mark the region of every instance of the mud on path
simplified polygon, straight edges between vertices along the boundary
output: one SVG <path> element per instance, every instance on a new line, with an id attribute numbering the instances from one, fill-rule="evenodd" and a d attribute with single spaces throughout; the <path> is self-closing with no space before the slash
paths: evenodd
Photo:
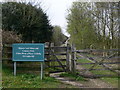
<path id="1" fill-rule="evenodd" d="M 50 74 L 51 77 L 53 77 L 63 83 L 71 85 L 76 87 L 77 88 L 86 87 L 84 85 L 76 81 L 72 80 L 71 79 L 71 78 L 66 77 L 62 77 L 58 76 L 61 74 L 59 73 L 53 73 L 55 74 Z"/>
<path id="2" fill-rule="evenodd" d="M 87 81 L 76 81 L 70 78 L 66 77 L 62 77 L 58 76 L 61 74 L 59 73 L 53 73 L 55 74 L 50 74 L 51 77 L 53 77 L 63 83 L 71 85 L 76 87 L 77 88 L 115 88 L 113 87 L 107 83 L 99 79 L 87 79 Z"/>

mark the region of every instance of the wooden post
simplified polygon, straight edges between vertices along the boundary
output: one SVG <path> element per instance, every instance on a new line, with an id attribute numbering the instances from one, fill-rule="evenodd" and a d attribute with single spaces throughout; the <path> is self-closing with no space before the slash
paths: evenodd
<path id="1" fill-rule="evenodd" d="M 72 71 L 72 45 L 70 45 L 70 51 L 69 60 L 70 58 L 69 63 L 69 68 L 71 73 Z"/>
<path id="2" fill-rule="evenodd" d="M 74 52 L 75 50 L 74 55 L 74 70 L 76 74 L 76 67 L 77 69 L 76 64 L 77 58 L 76 57 L 77 53 L 76 55 L 76 47 L 74 45 Z"/>
<path id="3" fill-rule="evenodd" d="M 50 50 L 50 53 L 51 55 L 53 51 L 53 54 L 55 52 L 54 48 L 51 47 L 54 47 L 54 43 L 52 43 L 51 42 L 50 47 L 52 50 L 51 52 Z M 51 66 L 55 66 L 55 62 L 51 62 Z M 55 59 L 53 57 L 50 59 Z M 55 67 L 54 68 L 55 70 Z"/>
<path id="4" fill-rule="evenodd" d="M 73 65 L 71 65 L 72 57 L 72 51 L 70 46 L 70 50 L 69 61 L 69 70 L 72 71 L 71 67 L 72 68 L 71 66 Z"/>
<path id="5" fill-rule="evenodd" d="M 49 48 L 45 51 L 48 51 L 44 53 L 50 54 L 50 43 L 48 42 L 46 42 L 45 45 L 46 48 Z M 47 62 L 46 65 L 43 66 L 46 68 L 46 66 L 50 66 L 50 62 Z M 47 55 L 45 57 L 47 60 L 48 61 L 50 57 L 51 56 Z"/>
<path id="6" fill-rule="evenodd" d="M 75 51 L 76 49 L 74 45 L 72 45 L 72 51 L 71 64 L 71 69 L 73 74 L 77 73 L 76 72 L 76 52 Z"/>
<path id="7" fill-rule="evenodd" d="M 70 54 L 69 49 L 69 45 L 67 43 L 66 54 L 67 52 L 66 57 L 66 67 L 67 65 L 66 69 L 68 73 L 70 70 Z"/>
<path id="8" fill-rule="evenodd" d="M 3 49 L 2 44 L 2 30 L 0 28 L 0 65 L 2 61 L 2 47 Z M 1 64 L 1 66 L 2 66 L 2 65 Z"/>
<path id="9" fill-rule="evenodd" d="M 54 47 L 54 43 L 51 43 L 50 47 L 53 47 Z M 53 48 L 53 52 L 54 52 L 54 48 Z"/>

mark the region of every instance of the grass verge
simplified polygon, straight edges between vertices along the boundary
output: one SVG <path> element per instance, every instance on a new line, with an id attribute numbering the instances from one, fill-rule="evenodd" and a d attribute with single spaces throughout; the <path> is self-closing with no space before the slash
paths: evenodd
<path id="1" fill-rule="evenodd" d="M 51 77 L 44 77 L 44 79 L 42 80 L 40 79 L 40 75 L 28 74 L 17 74 L 17 76 L 13 76 L 12 71 L 8 68 L 4 66 L 3 69 L 2 77 L 3 75 L 2 82 L 2 87 L 5 88 L 76 88 L 70 85 L 66 85 Z"/>
<path id="2" fill-rule="evenodd" d="M 102 78 L 100 79 L 110 84 L 114 87 L 117 87 L 118 89 L 118 81 L 120 81 L 120 78 L 119 77 L 109 78 L 105 77 L 107 78 Z"/>

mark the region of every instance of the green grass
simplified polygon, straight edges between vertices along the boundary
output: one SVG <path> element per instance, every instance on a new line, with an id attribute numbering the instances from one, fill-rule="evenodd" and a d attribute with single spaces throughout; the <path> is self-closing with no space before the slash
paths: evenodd
<path id="1" fill-rule="evenodd" d="M 107 70 L 100 70 L 98 71 L 94 70 L 90 72 L 93 72 L 91 73 L 98 75 L 96 74 L 101 75 L 112 75 L 117 76 L 117 74 L 111 71 Z"/>
<path id="2" fill-rule="evenodd" d="M 79 59 L 78 62 L 85 63 L 91 63 L 91 61 L 84 59 Z"/>
<path id="3" fill-rule="evenodd" d="M 40 79 L 40 75 L 28 74 L 17 74 L 17 76 L 13 76 L 12 71 L 9 69 L 5 67 L 3 67 L 3 71 L 2 75 L 3 73 L 2 82 L 2 87 L 5 88 L 63 88 L 61 87 L 66 88 L 76 88 L 70 85 L 66 85 L 51 77 L 47 77 L 45 76 L 43 80 Z"/>
<path id="4" fill-rule="evenodd" d="M 120 79 L 120 78 L 116 77 L 112 78 L 102 78 L 100 79 L 110 84 L 114 87 L 118 87 L 118 82 Z"/>
<path id="5" fill-rule="evenodd" d="M 78 62 L 83 63 L 94 63 L 86 59 L 79 59 Z M 84 67 L 88 69 L 95 64 L 84 64 L 86 65 L 81 65 Z M 99 69 L 102 68 L 101 65 L 97 65 L 93 68 L 95 69 Z"/>
<path id="6" fill-rule="evenodd" d="M 96 55 L 89 54 L 86 56 L 90 57 L 94 57 Z"/>
<path id="7" fill-rule="evenodd" d="M 107 70 L 92 70 L 91 72 L 94 74 L 103 74 L 106 75 L 104 74 L 113 75 L 117 75 L 117 74 L 111 71 Z M 93 62 L 86 59 L 79 59 L 78 62 L 83 63 L 93 63 Z M 95 64 L 90 65 L 92 64 L 84 64 L 86 65 L 81 65 L 84 67 L 88 69 L 94 65 Z M 96 65 L 93 69 L 103 69 L 104 67 L 100 65 Z"/>
<path id="8" fill-rule="evenodd" d="M 86 81 L 86 79 L 80 76 L 79 76 L 69 73 L 63 72 L 65 73 L 61 73 L 60 76 L 63 77 L 68 77 L 77 81 Z"/>

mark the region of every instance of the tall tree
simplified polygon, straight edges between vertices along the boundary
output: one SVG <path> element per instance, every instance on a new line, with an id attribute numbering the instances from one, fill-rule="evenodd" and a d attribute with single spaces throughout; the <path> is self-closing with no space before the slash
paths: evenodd
<path id="1" fill-rule="evenodd" d="M 35 6 L 34 4 L 34 7 L 31 3 L 25 4 L 27 3 L 15 2 L 6 2 L 8 3 L 3 3 L 2 8 L 2 15 L 3 19 L 2 17 L 3 25 L 2 23 L 3 30 L 7 30 L 12 31 L 10 30 L 17 32 L 17 34 L 21 34 L 23 38 L 21 38 L 25 41 L 28 41 L 33 42 L 31 41 L 38 42 L 44 42 L 49 41 L 51 40 L 52 32 L 52 27 L 49 23 L 48 17 L 47 17 L 46 13 L 44 13 L 40 6 Z"/>
<path id="2" fill-rule="evenodd" d="M 95 24 L 97 25 L 96 26 L 100 28 L 98 29 L 97 27 L 96 30 L 101 33 L 99 33 L 102 38 L 102 40 L 103 44 L 102 44 L 104 48 L 117 48 L 117 43 L 119 43 L 115 40 L 117 40 L 117 34 L 119 29 L 118 26 L 119 28 L 118 17 L 119 19 L 118 14 L 118 8 L 119 10 L 118 5 L 118 3 L 116 2 L 103 2 L 105 3 L 101 2 L 102 3 L 98 2 L 100 3 L 94 3 L 94 8 L 95 12 L 94 10 L 93 14 L 95 18 L 96 16 L 95 20 L 100 22 Z"/>
<path id="3" fill-rule="evenodd" d="M 60 26 L 55 26 L 54 25 L 53 30 L 52 42 L 54 42 L 55 46 L 59 46 L 63 44 L 64 41 L 65 43 L 65 41 L 67 38 L 68 37 L 63 34 Z"/>
<path id="4" fill-rule="evenodd" d="M 74 2 L 72 7 L 69 12 L 69 14 L 67 18 L 68 22 L 68 27 L 67 31 L 69 32 L 71 36 L 70 35 L 71 39 L 71 42 L 76 44 L 76 47 L 79 48 L 90 48 L 91 46 L 95 46 L 95 43 L 93 43 L 97 40 L 95 39 L 96 35 L 94 29 L 94 21 L 91 16 L 90 13 L 91 11 L 87 9 L 90 9 L 90 5 L 88 3 Z"/>
<path id="5" fill-rule="evenodd" d="M 75 43 L 79 48 L 89 48 L 89 46 L 94 46 L 94 48 L 104 49 L 117 48 L 118 48 L 118 39 L 120 39 L 118 36 L 119 36 L 119 16 L 118 14 L 119 10 L 119 6 L 118 2 L 105 2 L 87 3 L 75 2 L 69 11 L 68 18 L 67 17 L 68 23 L 68 30 L 66 30 L 70 33 L 71 37 L 71 42 Z"/>

